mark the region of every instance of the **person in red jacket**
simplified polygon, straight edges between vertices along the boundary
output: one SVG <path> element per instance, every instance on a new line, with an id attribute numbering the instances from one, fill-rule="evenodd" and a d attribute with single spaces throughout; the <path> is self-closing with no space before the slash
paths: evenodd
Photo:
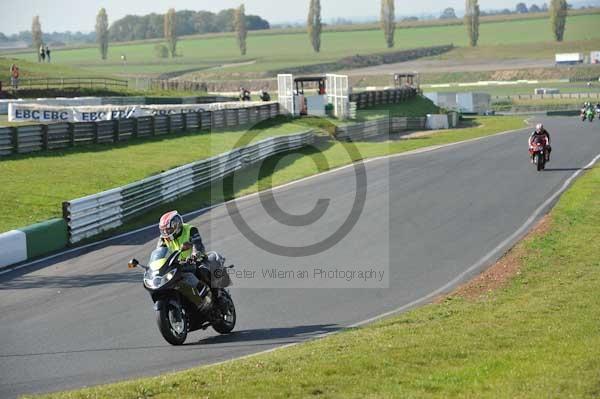
<path id="1" fill-rule="evenodd" d="M 550 152 L 552 152 L 550 135 L 542 123 L 537 124 L 535 129 L 532 133 L 529 138 L 528 144 L 530 149 L 533 147 L 533 143 L 540 139 L 545 140 L 546 152 L 545 150 L 546 162 L 549 162 L 550 158 Z M 533 161 L 533 155 L 532 157 L 532 163 Z"/>

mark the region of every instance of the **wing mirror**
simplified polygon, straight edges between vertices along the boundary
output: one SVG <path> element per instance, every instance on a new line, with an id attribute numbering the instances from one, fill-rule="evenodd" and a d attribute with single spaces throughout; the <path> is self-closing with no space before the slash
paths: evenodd
<path id="1" fill-rule="evenodd" d="M 131 259 L 128 263 L 128 268 L 131 269 L 135 268 L 139 265 L 139 261 L 138 260 L 134 258 L 135 259 Z"/>

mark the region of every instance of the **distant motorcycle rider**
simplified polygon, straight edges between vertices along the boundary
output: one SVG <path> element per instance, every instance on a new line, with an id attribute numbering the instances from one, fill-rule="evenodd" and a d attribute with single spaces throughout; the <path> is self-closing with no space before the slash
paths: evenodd
<path id="1" fill-rule="evenodd" d="M 263 89 L 261 92 L 261 93 L 260 97 L 263 102 L 266 102 L 271 101 L 271 97 L 269 93 L 265 90 Z"/>
<path id="2" fill-rule="evenodd" d="M 191 248 L 184 250 L 180 255 L 179 261 L 190 266 L 196 277 L 214 290 L 218 288 L 224 288 L 232 284 L 229 276 L 225 269 L 223 269 L 224 258 L 215 252 L 206 252 L 205 248 L 198 229 L 194 226 L 184 223 L 182 216 L 176 211 L 171 211 L 164 214 L 159 221 L 159 225 L 160 237 L 157 244 L 157 248 L 162 247 L 166 247 L 172 252 L 184 249 L 184 244 L 188 243 L 191 244 Z"/>
<path id="3" fill-rule="evenodd" d="M 532 133 L 529 138 L 528 144 L 530 149 L 533 147 L 533 143 L 537 140 L 541 138 L 545 140 L 546 146 L 545 156 L 546 158 L 546 162 L 549 162 L 550 158 L 550 154 L 552 150 L 551 145 L 551 141 L 550 136 L 548 132 L 542 123 L 537 124 L 535 129 Z M 532 163 L 533 161 L 533 155 L 532 157 Z"/>

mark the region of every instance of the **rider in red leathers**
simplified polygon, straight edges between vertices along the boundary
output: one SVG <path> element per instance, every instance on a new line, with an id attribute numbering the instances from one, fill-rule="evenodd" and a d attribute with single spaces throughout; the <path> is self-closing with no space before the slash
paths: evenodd
<path id="1" fill-rule="evenodd" d="M 544 138 L 546 142 L 546 147 L 547 151 L 545 151 L 546 157 L 546 162 L 549 162 L 550 158 L 550 153 L 552 149 L 551 146 L 551 140 L 548 131 L 544 127 L 542 123 L 537 124 L 534 132 L 530 135 L 528 143 L 530 150 L 533 146 L 534 141 L 540 138 Z M 533 155 L 531 159 L 533 163 Z"/>

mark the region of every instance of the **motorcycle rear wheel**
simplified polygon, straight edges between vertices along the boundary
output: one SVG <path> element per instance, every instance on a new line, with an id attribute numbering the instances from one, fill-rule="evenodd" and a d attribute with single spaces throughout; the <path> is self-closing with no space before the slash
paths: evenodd
<path id="1" fill-rule="evenodd" d="M 223 290 L 222 291 L 218 300 L 220 303 L 214 304 L 220 308 L 216 311 L 220 315 L 219 319 L 212 322 L 212 326 L 215 331 L 221 334 L 227 334 L 231 332 L 234 328 L 236 323 L 236 313 L 235 306 L 231 297 L 227 291 Z"/>

